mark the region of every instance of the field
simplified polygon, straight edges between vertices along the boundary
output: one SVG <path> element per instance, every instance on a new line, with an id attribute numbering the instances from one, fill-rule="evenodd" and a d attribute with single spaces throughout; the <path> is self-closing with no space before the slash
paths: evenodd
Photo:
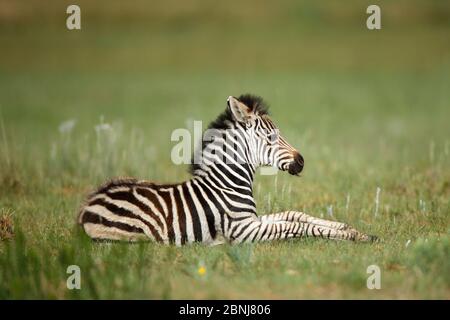
<path id="1" fill-rule="evenodd" d="M 370 32 L 365 25 L 367 1 L 350 1 L 343 7 L 332 1 L 284 1 L 261 5 L 258 1 L 209 4 L 201 1 L 135 2 L 127 4 L 81 1 L 82 30 L 68 31 L 65 26 L 67 3 L 46 1 L 12 2 L 0 0 L 0 299 L 183 299 L 348 299 L 450 299 L 450 41 L 450 5 L 444 1 L 381 1 L 383 29 Z M 156 244 L 92 243 L 75 224 L 78 207 L 86 194 L 107 179 L 117 176 L 132 176 L 160 182 L 178 182 L 189 178 L 187 165 L 176 166 L 170 161 L 171 133 L 175 128 L 189 128 L 194 120 L 202 120 L 204 127 L 226 108 L 226 97 L 247 92 L 261 95 L 269 102 L 271 115 L 288 141 L 299 149 L 305 159 L 305 169 L 300 178 L 279 172 L 276 176 L 258 176 L 255 183 L 255 197 L 261 214 L 296 208 L 316 216 L 344 221 L 381 238 L 379 243 L 367 244 L 306 239 L 250 245 L 205 247 L 199 244 L 181 248 Z M 81 290 L 67 290 L 67 266 L 78 265 L 81 270 Z M 381 271 L 381 289 L 369 290 L 366 285 L 368 266 L 377 264 Z"/>

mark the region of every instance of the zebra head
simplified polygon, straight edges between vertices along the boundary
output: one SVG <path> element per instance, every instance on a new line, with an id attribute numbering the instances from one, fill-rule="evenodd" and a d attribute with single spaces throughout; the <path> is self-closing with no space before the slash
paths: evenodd
<path id="1" fill-rule="evenodd" d="M 290 145 L 280 133 L 277 127 L 267 114 L 267 108 L 260 97 L 249 95 L 242 95 L 238 98 L 231 96 L 227 99 L 228 108 L 231 113 L 231 117 L 234 122 L 236 128 L 241 128 L 245 134 L 245 140 L 250 149 L 250 157 L 252 157 L 253 163 L 260 166 L 270 166 L 277 167 L 279 170 L 286 171 L 293 175 L 298 175 L 302 170 L 304 166 L 304 160 L 301 154 L 294 148 Z"/>

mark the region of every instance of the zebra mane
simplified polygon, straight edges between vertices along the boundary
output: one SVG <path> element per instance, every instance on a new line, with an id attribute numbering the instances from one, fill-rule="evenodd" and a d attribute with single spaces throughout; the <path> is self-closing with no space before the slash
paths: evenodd
<path id="1" fill-rule="evenodd" d="M 250 94 L 241 94 L 237 99 L 248 107 L 256 114 L 260 116 L 269 114 L 268 110 L 268 106 L 263 99 L 259 96 L 254 95 Z M 230 108 L 226 108 L 226 110 L 220 114 L 217 118 L 208 125 L 207 129 L 229 129 L 234 121 Z M 195 152 L 202 152 L 209 143 L 202 141 L 201 148 L 200 150 L 195 150 L 191 158 L 190 173 L 193 174 L 196 169 L 200 168 L 200 165 L 194 163 L 194 156 Z"/>
<path id="2" fill-rule="evenodd" d="M 269 114 L 268 110 L 268 106 L 262 98 L 258 96 L 250 94 L 242 94 L 237 99 L 251 109 L 255 114 L 260 115 L 267 115 Z M 230 128 L 230 124 L 234 122 L 231 111 L 227 107 L 226 110 L 221 114 L 213 121 L 209 124 L 208 129 L 225 129 Z"/>

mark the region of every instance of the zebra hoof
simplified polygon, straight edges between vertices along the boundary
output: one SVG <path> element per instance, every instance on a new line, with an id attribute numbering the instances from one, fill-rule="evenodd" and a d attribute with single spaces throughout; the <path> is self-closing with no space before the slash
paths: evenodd
<path id="1" fill-rule="evenodd" d="M 369 240 L 367 241 L 372 242 L 381 242 L 381 240 L 378 236 L 374 235 L 368 235 Z"/>
<path id="2" fill-rule="evenodd" d="M 378 237 L 374 235 L 359 234 L 357 237 L 357 241 L 366 242 L 375 243 L 373 242 L 378 242 L 380 241 L 379 237 Z"/>

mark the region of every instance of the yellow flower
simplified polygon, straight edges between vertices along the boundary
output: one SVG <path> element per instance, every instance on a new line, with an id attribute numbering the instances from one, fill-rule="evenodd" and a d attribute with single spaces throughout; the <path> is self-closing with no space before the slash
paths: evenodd
<path id="1" fill-rule="evenodd" d="M 200 266 L 198 269 L 198 273 L 201 277 L 202 276 L 206 273 L 206 268 L 204 266 Z"/>

